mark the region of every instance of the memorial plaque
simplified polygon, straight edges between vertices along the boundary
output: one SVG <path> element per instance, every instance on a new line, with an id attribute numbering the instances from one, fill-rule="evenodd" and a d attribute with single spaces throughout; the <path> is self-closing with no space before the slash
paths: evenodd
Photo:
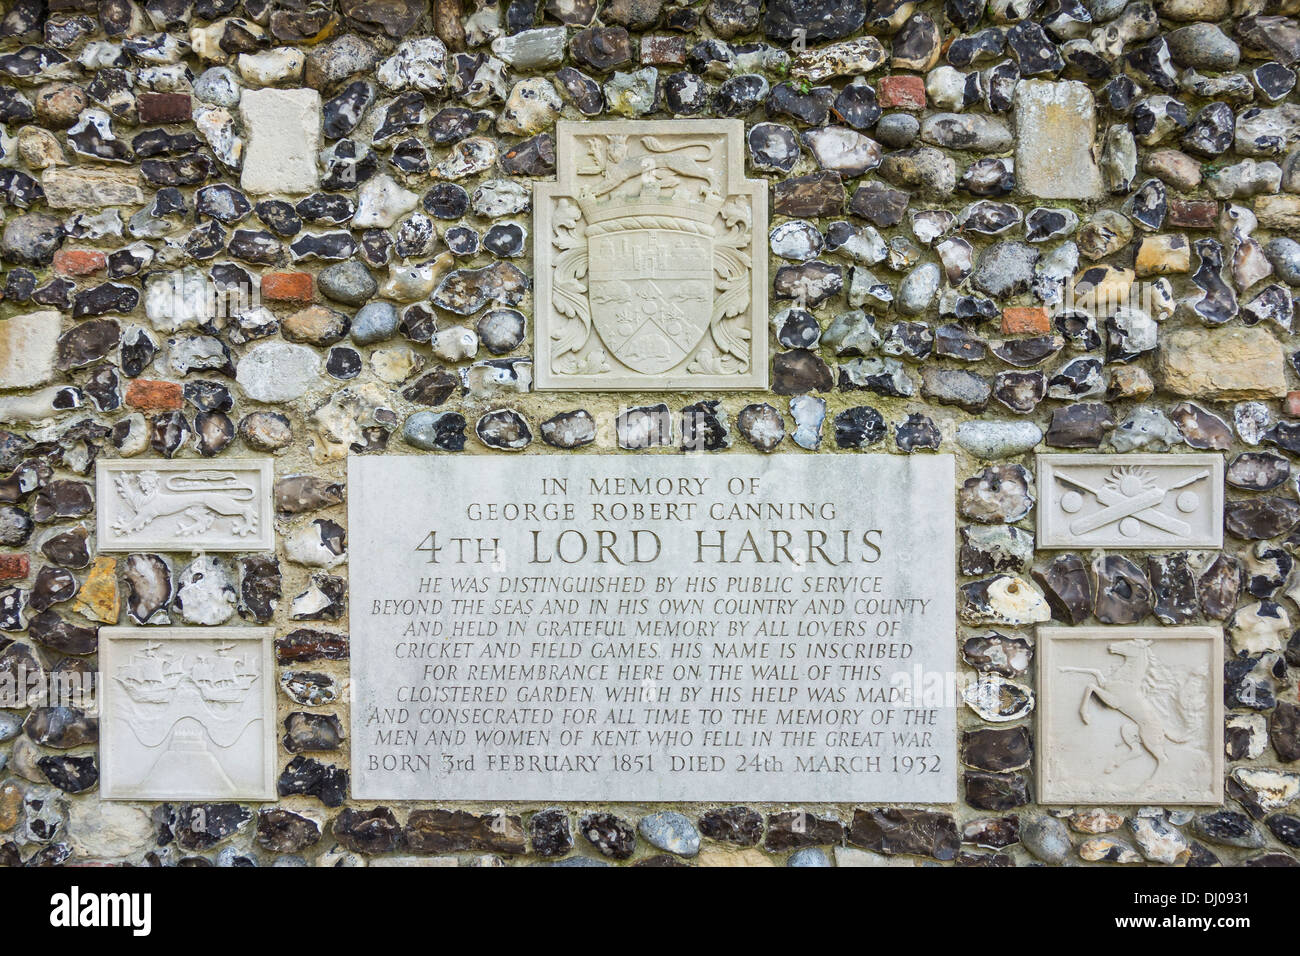
<path id="1" fill-rule="evenodd" d="M 1220 629 L 1207 627 L 1039 627 L 1038 636 L 1039 730 L 1037 752 L 1038 799 L 1045 804 L 1221 804 L 1223 772 L 1223 639 Z"/>
<path id="2" fill-rule="evenodd" d="M 406 457 L 349 459 L 353 795 L 359 799 L 950 802 L 956 799 L 955 728 L 954 464 L 951 456 L 726 456 Z"/>
<path id="3" fill-rule="evenodd" d="M 557 181 L 534 186 L 535 344 L 538 389 L 586 390 L 767 388 L 767 308 L 766 182 L 743 178 L 743 123 L 739 120 L 679 120 L 557 123 Z"/>
<path id="4" fill-rule="evenodd" d="M 271 500 L 273 465 L 270 458 L 222 460 L 219 464 L 184 460 L 101 460 L 96 464 L 97 526 L 99 552 L 153 550 L 176 551 L 266 551 L 274 549 L 274 519 Z"/>
<path id="5" fill-rule="evenodd" d="M 273 628 L 140 628 L 111 627 L 99 631 L 101 796 L 105 799 L 151 800 L 273 800 L 275 796 Z"/>
<path id="6" fill-rule="evenodd" d="M 1158 455 L 1121 454 L 1038 455 L 1039 486 L 1038 535 L 1041 548 L 1102 547 L 1116 549 L 1220 547 L 1222 542 L 1224 496 L 1222 457 L 1216 454 Z"/>

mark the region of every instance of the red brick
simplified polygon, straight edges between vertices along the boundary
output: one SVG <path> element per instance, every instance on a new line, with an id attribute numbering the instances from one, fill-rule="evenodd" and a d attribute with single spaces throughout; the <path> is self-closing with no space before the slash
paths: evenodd
<path id="1" fill-rule="evenodd" d="M 666 66 L 684 65 L 686 61 L 686 43 L 683 37 L 656 35 L 643 36 L 640 42 L 640 60 L 643 65 Z"/>
<path id="2" fill-rule="evenodd" d="M 107 258 L 104 253 L 94 250 L 67 249 L 57 251 L 54 255 L 53 266 L 56 273 L 66 276 L 84 276 L 91 275 L 106 268 Z"/>
<path id="3" fill-rule="evenodd" d="M 1287 395 L 1286 405 L 1287 409 L 1287 414 L 1291 417 L 1300 417 L 1300 391 L 1289 391 Z"/>
<path id="4" fill-rule="evenodd" d="M 1 554 L 0 559 L 0 580 L 17 580 L 26 578 L 29 574 L 30 566 L 29 557 L 25 554 Z"/>
<path id="5" fill-rule="evenodd" d="M 140 122 L 144 124 L 189 122 L 192 117 L 191 97 L 185 93 L 168 93 L 142 92 L 137 95 L 136 102 Z"/>
<path id="6" fill-rule="evenodd" d="M 167 381 L 136 379 L 128 383 L 125 399 L 127 404 L 142 411 L 168 411 L 180 409 L 183 403 L 183 390 L 181 384 Z"/>
<path id="7" fill-rule="evenodd" d="M 1024 333 L 1037 334 L 1049 332 L 1051 328 L 1050 319 L 1047 309 L 1043 307 L 1005 307 L 1002 312 L 1001 330 L 1003 334 L 1020 334 Z"/>
<path id="8" fill-rule="evenodd" d="M 1212 200 L 1184 200 L 1171 196 L 1168 203 L 1169 209 L 1168 222 L 1170 226 L 1207 229 L 1215 228 L 1218 217 L 1218 203 Z"/>
<path id="9" fill-rule="evenodd" d="M 261 295 L 264 300 L 269 301 L 311 303 L 313 298 L 313 278 L 310 273 L 300 272 L 276 272 L 263 275 L 261 279 Z"/>
<path id="10" fill-rule="evenodd" d="M 879 81 L 878 102 L 882 108 L 896 108 L 908 110 L 923 110 L 926 106 L 926 96 L 923 78 L 917 75 L 893 75 L 884 77 Z"/>

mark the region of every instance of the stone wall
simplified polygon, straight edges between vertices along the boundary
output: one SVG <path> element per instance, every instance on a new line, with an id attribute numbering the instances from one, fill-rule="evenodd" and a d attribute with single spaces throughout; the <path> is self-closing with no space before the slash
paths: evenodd
<path id="1" fill-rule="evenodd" d="M 1300 843 L 1295 608 L 1300 393 L 1291 339 L 1294 288 L 1300 284 L 1300 129 L 1293 68 L 1300 52 L 1297 0 L 946 0 L 703 0 L 518 0 L 499 7 L 393 0 L 7 0 L 0 26 L 0 179 L 4 188 L 0 322 L 0 673 L 60 678 L 94 671 L 99 626 L 262 624 L 274 626 L 281 743 L 277 802 L 209 805 L 101 802 L 95 717 L 57 700 L 0 710 L 0 858 L 5 864 L 110 861 L 172 865 L 587 864 L 801 865 L 1111 863 L 1296 865 Z M 349 799 L 346 455 L 630 454 L 619 411 L 662 403 L 676 424 L 666 443 L 634 453 L 675 455 L 688 406 L 706 453 L 838 454 L 955 454 L 959 528 L 962 801 L 952 807 L 362 804 Z M 532 391 L 531 182 L 555 177 L 554 123 L 597 118 L 740 118 L 746 127 L 746 175 L 770 182 L 771 388 L 767 392 L 573 393 Z M 1224 631 L 1227 781 L 1222 808 L 1035 806 L 1033 629 L 1049 612 L 1062 624 L 1207 624 Z M 1221 454 L 1228 482 L 1223 552 L 1035 552 L 1035 453 L 1076 450 Z M 276 556 L 96 553 L 95 460 L 275 457 Z"/>

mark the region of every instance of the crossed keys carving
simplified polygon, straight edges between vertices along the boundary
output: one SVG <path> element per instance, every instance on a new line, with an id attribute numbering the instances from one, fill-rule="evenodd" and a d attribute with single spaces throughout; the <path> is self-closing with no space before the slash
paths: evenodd
<path id="1" fill-rule="evenodd" d="M 1068 525 L 1072 534 L 1083 535 L 1118 521 L 1120 534 L 1130 537 L 1136 535 L 1145 524 L 1177 536 L 1188 536 L 1192 526 L 1178 518 L 1155 509 L 1168 495 L 1211 476 L 1209 472 L 1202 470 L 1162 488 L 1151 472 L 1139 466 L 1122 466 L 1113 469 L 1098 488 L 1058 471 L 1054 476 L 1060 481 L 1091 495 L 1103 506 L 1101 510 L 1075 518 Z M 1186 514 L 1195 511 L 1201 504 L 1201 496 L 1189 490 L 1178 495 L 1175 501 L 1176 510 Z M 1084 497 L 1077 491 L 1067 491 L 1060 498 L 1059 507 L 1068 514 L 1076 513 L 1083 507 Z"/>

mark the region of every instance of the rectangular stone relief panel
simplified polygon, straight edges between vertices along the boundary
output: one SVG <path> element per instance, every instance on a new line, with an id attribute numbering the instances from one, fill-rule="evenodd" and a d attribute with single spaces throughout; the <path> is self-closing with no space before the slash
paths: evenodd
<path id="1" fill-rule="evenodd" d="M 96 463 L 97 529 L 99 552 L 154 550 L 169 551 L 265 551 L 274 550 L 274 517 L 272 507 L 273 460 L 269 458 L 223 460 L 219 463 L 188 460 L 102 460 Z"/>
<path id="2" fill-rule="evenodd" d="M 276 793 L 273 628 L 109 628 L 99 632 L 100 792 L 103 799 L 146 800 L 272 800 Z"/>
<path id="3" fill-rule="evenodd" d="M 767 183 L 743 178 L 743 123 L 739 120 L 559 122 L 556 129 L 558 180 L 535 185 L 534 228 L 536 383 L 541 390 L 666 390 L 767 388 Z"/>
<path id="4" fill-rule="evenodd" d="M 1038 455 L 1038 543 L 1041 548 L 1100 548 L 1123 549 L 1213 548 L 1222 546 L 1224 497 L 1222 456 L 1205 454 L 1122 455 Z"/>
<path id="5" fill-rule="evenodd" d="M 1039 627 L 1038 632 L 1038 725 L 1037 772 L 1039 801 L 1044 804 L 1218 804 L 1222 802 L 1223 750 L 1223 637 L 1219 629 L 1208 627 Z"/>
<path id="6" fill-rule="evenodd" d="M 651 456 L 529 456 L 508 461 L 482 456 L 352 456 L 349 464 L 353 797 L 366 800 L 883 801 L 950 804 L 956 797 L 954 462 L 950 455 L 766 456 L 737 454 L 702 458 Z"/>

